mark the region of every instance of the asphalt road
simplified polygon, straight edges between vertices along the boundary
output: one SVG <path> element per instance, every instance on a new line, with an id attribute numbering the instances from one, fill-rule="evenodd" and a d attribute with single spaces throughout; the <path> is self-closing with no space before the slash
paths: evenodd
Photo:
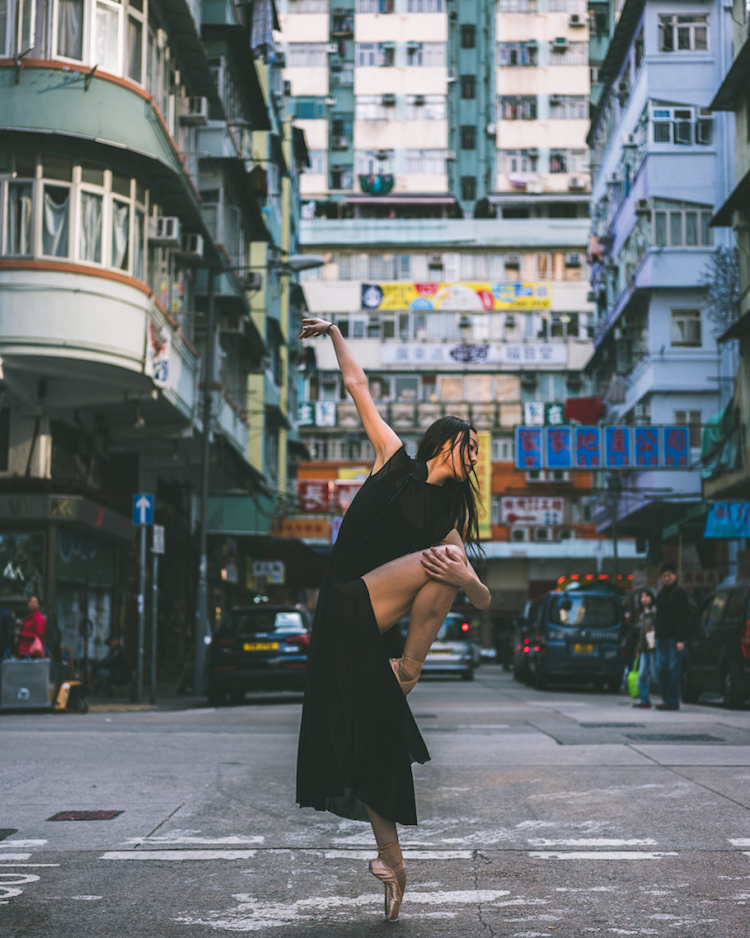
<path id="1" fill-rule="evenodd" d="M 409 697 L 432 754 L 431 763 L 415 767 L 420 826 L 402 830 L 410 882 L 398 926 L 383 923 L 381 885 L 366 872 L 374 841 L 367 826 L 294 806 L 294 763 L 301 700 L 295 694 L 259 697 L 238 708 L 127 711 L 101 708 L 86 715 L 0 715 L 0 933 L 6 938 L 194 938 L 250 932 L 281 938 L 365 938 L 395 931 L 414 938 L 494 936 L 576 938 L 607 935 L 747 938 L 750 897 L 750 711 L 730 712 L 711 702 L 685 707 L 678 713 L 632 710 L 629 698 L 564 687 L 541 692 L 522 687 L 495 666 L 482 666 L 474 683 L 427 679 Z M 74 810 L 121 810 L 112 820 L 50 822 L 52 814 Z"/>

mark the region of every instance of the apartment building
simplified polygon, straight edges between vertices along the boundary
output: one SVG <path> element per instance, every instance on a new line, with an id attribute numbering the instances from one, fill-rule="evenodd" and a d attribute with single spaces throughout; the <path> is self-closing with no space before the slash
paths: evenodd
<path id="1" fill-rule="evenodd" d="M 0 8 L 0 334 L 2 408 L 0 416 L 0 594 L 4 603 L 17 608 L 34 592 L 61 629 L 64 644 L 79 658 L 89 630 L 88 656 L 101 655 L 111 630 L 125 631 L 129 644 L 139 616 L 131 496 L 141 491 L 155 494 L 155 520 L 166 527 L 166 553 L 160 569 L 162 661 L 183 661 L 195 619 L 197 552 L 195 532 L 203 441 L 210 434 L 211 536 L 209 566 L 211 616 L 227 602 L 248 597 L 246 567 L 253 550 L 224 536 L 221 507 L 227 492 L 242 493 L 245 506 L 285 475 L 266 455 L 255 456 L 256 440 L 269 437 L 270 414 L 263 396 L 247 399 L 250 375 L 272 370 L 266 387 L 282 422 L 294 393 L 286 393 L 293 371 L 284 365 L 289 308 L 295 303 L 289 277 L 274 266 L 283 249 L 296 250 L 297 226 L 283 215 L 298 208 L 292 190 L 307 152 L 287 121 L 279 66 L 274 64 L 273 9 L 268 0 L 256 4 L 256 21 L 218 4 L 36 0 L 36 4 L 3 4 Z M 270 533 L 270 518 L 257 512 L 234 535 Z M 203 388 L 210 395 L 210 424 L 203 420 Z M 261 263 L 254 259 L 255 245 L 263 245 Z M 205 373 L 209 356 L 215 361 L 214 373 Z M 263 301 L 251 307 L 250 296 L 261 294 Z M 214 331 L 206 328 L 213 309 Z"/>
<path id="2" fill-rule="evenodd" d="M 589 249 L 591 281 L 598 308 L 594 339 L 595 351 L 587 367 L 595 391 L 608 399 L 607 422 L 631 424 L 690 424 L 691 464 L 700 458 L 702 428 L 724 403 L 733 375 L 716 345 L 716 324 L 707 316 L 705 283 L 717 245 L 731 246 L 731 232 L 711 224 L 714 213 L 726 200 L 734 185 L 734 167 L 725 155 L 734 151 L 734 121 L 710 106 L 716 90 L 729 66 L 730 9 L 720 2 L 703 4 L 626 0 L 601 69 L 602 93 L 589 135 L 593 173 L 592 239 Z M 664 544 L 677 543 L 680 522 L 701 505 L 699 472 L 636 471 L 623 479 L 623 490 L 617 505 L 619 529 L 650 538 L 655 562 Z M 606 499 L 595 517 L 600 530 L 611 530 L 614 500 Z"/>

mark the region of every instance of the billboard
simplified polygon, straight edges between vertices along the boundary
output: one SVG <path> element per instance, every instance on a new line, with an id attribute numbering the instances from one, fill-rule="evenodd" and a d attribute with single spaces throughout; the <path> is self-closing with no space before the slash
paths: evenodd
<path id="1" fill-rule="evenodd" d="M 507 311 L 551 309 L 551 284 L 547 282 L 521 283 L 435 283 L 391 283 L 383 284 L 361 283 L 361 305 L 364 310 L 392 311 L 403 310 L 482 311 Z"/>

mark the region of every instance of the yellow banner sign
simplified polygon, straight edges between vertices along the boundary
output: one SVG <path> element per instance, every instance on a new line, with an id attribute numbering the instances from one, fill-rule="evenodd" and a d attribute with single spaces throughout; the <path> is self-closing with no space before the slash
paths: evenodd
<path id="1" fill-rule="evenodd" d="M 491 445 L 492 437 L 490 432 L 478 432 L 477 436 L 478 442 L 478 460 L 475 467 L 475 471 L 479 485 L 479 492 L 481 503 L 479 507 L 479 539 L 491 539 L 491 513 L 492 479 Z"/>
<path id="2" fill-rule="evenodd" d="M 502 311 L 550 309 L 551 305 L 551 284 L 547 282 L 531 283 L 400 283 L 376 284 L 362 283 L 361 288 L 361 305 L 364 310 L 377 310 L 381 311 L 400 310 L 485 311 L 498 310 Z"/>

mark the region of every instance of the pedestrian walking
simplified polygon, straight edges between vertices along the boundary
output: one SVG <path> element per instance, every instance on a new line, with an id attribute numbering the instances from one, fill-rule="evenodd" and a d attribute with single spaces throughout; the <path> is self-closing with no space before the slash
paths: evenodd
<path id="1" fill-rule="evenodd" d="M 686 639 L 690 626 L 690 608 L 688 598 L 684 589 L 678 585 L 676 572 L 673 566 L 666 564 L 661 569 L 661 578 L 662 586 L 656 598 L 656 623 L 655 627 L 656 649 L 656 663 L 662 699 L 662 703 L 656 705 L 656 709 L 674 711 L 680 709 L 680 680 Z"/>
<path id="2" fill-rule="evenodd" d="M 426 655 L 460 587 L 475 606 L 487 609 L 491 596 L 467 560 L 463 541 L 477 543 L 476 433 L 466 420 L 449 416 L 432 423 L 423 436 L 415 459 L 410 458 L 397 434 L 383 420 L 371 396 L 367 379 L 336 325 L 320 318 L 303 319 L 300 339 L 330 336 L 344 381 L 375 452 L 375 465 L 345 514 L 320 591 L 313 627 L 298 753 L 297 800 L 300 805 L 328 811 L 345 818 L 371 821 L 379 856 L 370 862 L 370 872 L 385 884 L 385 918 L 396 921 L 407 880 L 396 824 L 417 824 L 411 762 L 428 762 L 429 754 L 405 698 L 417 682 Z M 401 640 L 393 626 L 410 612 L 410 622 L 401 657 L 397 657 Z"/>
<path id="3" fill-rule="evenodd" d="M 656 611 L 654 594 L 649 588 L 641 591 L 638 598 L 638 610 L 639 614 L 638 629 L 639 635 L 635 653 L 639 656 L 638 688 L 640 701 L 632 705 L 636 708 L 649 709 L 653 706 L 650 699 L 650 686 L 651 680 L 658 681 L 658 674 L 656 666 Z"/>
<path id="4" fill-rule="evenodd" d="M 18 641 L 18 656 L 22 658 L 28 656 L 36 658 L 41 658 L 45 657 L 46 637 L 46 620 L 40 611 L 39 599 L 35 596 L 30 596 L 27 604 L 28 614 L 24 619 Z"/>

